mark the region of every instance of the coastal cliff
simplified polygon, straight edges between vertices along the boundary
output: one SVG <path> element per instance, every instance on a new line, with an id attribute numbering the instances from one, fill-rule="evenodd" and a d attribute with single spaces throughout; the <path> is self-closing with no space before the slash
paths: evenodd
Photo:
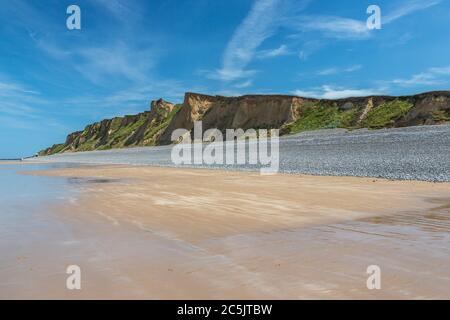
<path id="1" fill-rule="evenodd" d="M 66 152 L 87 151 L 142 146 L 166 145 L 171 143 L 171 133 L 176 129 L 183 128 L 192 131 L 195 121 L 203 121 L 203 130 L 216 128 L 222 131 L 226 129 L 280 129 L 280 134 L 288 134 L 311 130 L 330 128 L 346 128 L 350 129 L 365 128 L 373 129 L 450 123 L 450 91 L 436 91 L 410 96 L 395 97 L 389 96 L 375 96 L 332 100 L 305 98 L 285 95 L 249 95 L 238 97 L 215 96 L 193 93 L 186 93 L 183 103 L 175 105 L 162 99 L 152 102 L 150 110 L 139 114 L 104 120 L 87 126 L 84 130 L 69 134 L 64 143 L 55 145 L 38 153 L 42 156 Z"/>

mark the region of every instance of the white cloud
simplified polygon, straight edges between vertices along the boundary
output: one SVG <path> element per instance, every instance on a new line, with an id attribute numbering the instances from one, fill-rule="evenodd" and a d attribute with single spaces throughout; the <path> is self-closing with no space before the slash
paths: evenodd
<path id="1" fill-rule="evenodd" d="M 353 97 L 369 96 L 374 95 L 381 94 L 382 92 L 381 90 L 365 89 L 357 89 L 337 87 L 333 87 L 328 85 L 321 86 L 321 88 L 312 90 L 294 90 L 293 94 L 304 97 L 307 97 L 323 99 L 339 99 Z"/>

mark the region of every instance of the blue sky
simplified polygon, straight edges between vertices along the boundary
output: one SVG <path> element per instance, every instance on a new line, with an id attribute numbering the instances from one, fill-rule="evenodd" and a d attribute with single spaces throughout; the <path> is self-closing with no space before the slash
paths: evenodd
<path id="1" fill-rule="evenodd" d="M 68 133 L 83 129 L 86 124 L 106 118 L 148 110 L 150 100 L 162 97 L 173 102 L 181 102 L 186 91 L 226 95 L 283 93 L 328 98 L 376 94 L 400 95 L 450 88 L 450 0 L 353 0 L 339 1 L 317 0 L 112 0 L 13 0 L 0 0 L 0 158 L 27 155 L 58 142 L 63 142 Z M 382 30 L 370 30 L 366 28 L 367 7 L 372 4 L 380 6 L 382 13 Z M 81 8 L 81 30 L 68 30 L 66 26 L 66 8 L 74 3 Z"/>

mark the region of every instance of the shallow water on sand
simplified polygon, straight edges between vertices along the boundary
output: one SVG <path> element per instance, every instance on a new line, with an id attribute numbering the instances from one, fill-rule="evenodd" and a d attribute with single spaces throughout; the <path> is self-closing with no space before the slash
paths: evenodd
<path id="1" fill-rule="evenodd" d="M 72 231 L 72 226 L 66 223 L 58 217 L 58 210 L 50 209 L 57 203 L 76 203 L 78 193 L 84 184 L 92 183 L 92 179 L 82 178 L 69 178 L 57 179 L 50 177 L 18 174 L 23 171 L 47 170 L 57 168 L 71 168 L 77 165 L 51 164 L 0 164 L 0 299 L 19 298 L 33 298 L 58 297 L 53 294 L 55 285 L 46 285 L 58 278 L 58 286 L 63 288 L 66 268 L 68 264 L 67 258 L 73 254 L 64 249 L 67 244 L 77 240 Z M 94 183 L 107 182 L 94 179 Z"/>

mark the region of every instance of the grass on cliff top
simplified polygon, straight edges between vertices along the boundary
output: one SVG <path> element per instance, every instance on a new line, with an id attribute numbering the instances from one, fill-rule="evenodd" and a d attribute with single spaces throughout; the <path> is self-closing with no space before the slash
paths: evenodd
<path id="1" fill-rule="evenodd" d="M 406 101 L 402 101 L 397 99 L 396 100 L 389 102 L 372 109 L 362 121 L 360 126 L 374 129 L 378 129 L 392 126 L 396 120 L 406 115 L 413 106 L 414 105 Z"/>
<path id="2" fill-rule="evenodd" d="M 82 142 L 75 151 L 109 150 L 115 148 L 122 148 L 127 140 L 140 128 L 145 125 L 148 120 L 147 114 L 143 113 L 136 121 L 125 126 L 121 126 L 123 118 L 119 117 L 113 119 L 109 129 L 111 133 L 109 135 L 106 143 L 98 147 L 97 147 L 100 137 L 94 135 L 93 137 L 88 140 L 82 141 L 88 136 L 88 127 L 80 134 Z M 175 106 L 173 110 L 169 113 L 167 117 L 160 122 L 153 122 L 147 129 L 143 141 L 137 141 L 136 145 L 154 145 L 156 136 L 160 132 L 168 126 L 173 118 L 180 109 L 182 105 L 180 104 Z M 61 144 L 54 147 L 50 154 L 56 154 L 64 151 L 66 147 L 65 144 Z"/>
<path id="3" fill-rule="evenodd" d="M 340 110 L 336 105 L 320 101 L 308 103 L 298 108 L 299 117 L 296 121 L 285 126 L 289 133 L 296 133 L 313 130 L 321 129 L 344 128 L 350 129 L 363 128 L 377 129 L 392 126 L 396 120 L 406 115 L 414 105 L 406 101 L 402 101 L 398 99 L 373 108 L 359 124 L 357 124 L 361 109 L 354 108 L 347 110 Z"/>
<path id="4" fill-rule="evenodd" d="M 63 151 L 64 147 L 65 149 L 65 144 L 59 144 L 51 151 L 54 153 L 58 153 L 62 151 Z"/>
<path id="5" fill-rule="evenodd" d="M 83 142 L 85 143 L 80 144 L 78 148 L 77 147 L 77 151 L 82 151 L 80 152 L 87 151 L 91 151 L 95 149 L 95 145 L 96 141 L 94 140 L 90 140 L 88 141 Z"/>
<path id="6" fill-rule="evenodd" d="M 149 127 L 146 132 L 144 138 L 143 145 L 147 146 L 151 146 L 155 145 L 156 135 L 164 129 L 167 128 L 170 123 L 174 117 L 182 107 L 182 104 L 177 104 L 164 120 L 158 125 L 154 127 Z"/>
<path id="7" fill-rule="evenodd" d="M 113 131 L 110 135 L 106 144 L 101 146 L 96 149 L 98 150 L 105 150 L 124 147 L 124 144 L 131 135 L 135 133 L 138 129 L 144 125 L 148 119 L 144 114 L 139 120 L 126 126 L 120 127 L 118 123 L 114 123 L 110 126 Z M 172 111 L 161 123 L 153 123 L 148 127 L 143 140 L 134 145 L 154 145 L 155 141 L 155 135 L 159 132 L 167 127 L 172 119 L 182 106 L 177 104 Z"/>
<path id="8" fill-rule="evenodd" d="M 107 150 L 107 149 L 123 147 L 127 139 L 137 130 L 144 125 L 147 119 L 143 114 L 138 120 L 126 126 L 121 127 L 117 126 L 113 129 L 111 125 L 113 132 L 109 135 L 108 140 L 106 144 L 99 147 L 98 150 Z"/>
<path id="9" fill-rule="evenodd" d="M 56 154 L 61 152 L 64 151 L 65 147 L 66 147 L 65 144 L 56 144 L 58 145 L 54 145 L 51 150 L 47 153 L 43 150 L 40 152 L 39 153 L 40 156 L 43 156 Z"/>

